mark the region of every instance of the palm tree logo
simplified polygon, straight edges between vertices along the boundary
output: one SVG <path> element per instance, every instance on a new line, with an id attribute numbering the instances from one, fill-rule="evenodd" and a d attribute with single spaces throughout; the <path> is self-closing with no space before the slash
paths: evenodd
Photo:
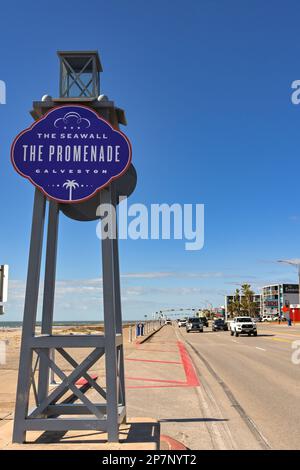
<path id="1" fill-rule="evenodd" d="M 79 185 L 76 181 L 77 180 L 66 180 L 66 181 L 62 186 L 69 190 L 69 199 L 71 202 L 72 198 L 72 193 L 73 189 L 75 189 L 80 186 Z"/>

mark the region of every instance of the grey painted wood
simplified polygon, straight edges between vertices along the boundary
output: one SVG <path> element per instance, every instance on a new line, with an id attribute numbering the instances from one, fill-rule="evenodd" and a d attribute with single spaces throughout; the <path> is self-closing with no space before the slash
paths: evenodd
<path id="1" fill-rule="evenodd" d="M 64 378 L 62 383 L 57 386 L 44 401 L 39 404 L 39 405 L 30 415 L 31 418 L 40 416 L 44 409 L 49 405 L 53 403 L 64 393 L 69 390 L 69 386 L 78 380 L 82 375 L 88 368 L 92 367 L 102 354 L 102 350 L 95 349 L 69 376 Z M 55 372 L 59 375 L 57 372 L 59 368 L 55 368 Z M 52 362 L 49 358 L 49 360 L 52 365 Z M 46 356 L 44 356 L 46 361 Z"/>
<path id="2" fill-rule="evenodd" d="M 80 335 L 76 336 L 60 335 L 46 335 L 44 336 L 37 336 L 31 339 L 30 343 L 32 347 L 45 348 L 56 348 L 60 347 L 65 348 L 78 348 L 91 347 L 104 348 L 105 339 L 104 335 Z M 120 343 L 121 339 L 120 337 L 115 340 Z"/>
<path id="3" fill-rule="evenodd" d="M 51 334 L 52 330 L 55 290 L 56 270 L 57 250 L 58 234 L 59 212 L 58 202 L 50 201 L 49 204 L 48 224 L 45 271 L 44 288 L 43 300 L 42 317 L 41 334 Z M 42 356 L 40 359 L 38 386 L 38 399 L 40 402 L 47 397 L 49 388 L 49 367 Z M 49 349 L 46 353 L 49 354 Z"/>
<path id="4" fill-rule="evenodd" d="M 38 419 L 40 418 L 30 419 L 26 420 L 26 429 L 29 430 L 59 431 L 80 430 L 93 430 L 106 431 L 107 427 L 107 421 L 94 418 L 88 418 L 84 419 L 81 417 L 70 419 L 69 418 L 63 419 L 52 418 Z"/>
<path id="5" fill-rule="evenodd" d="M 21 443 L 25 441 L 26 436 L 25 429 L 25 419 L 28 412 L 28 404 L 31 379 L 32 361 L 32 350 L 28 341 L 34 336 L 37 310 L 40 276 L 41 261 L 43 241 L 43 236 L 45 216 L 45 206 L 46 200 L 44 195 L 37 189 L 35 191 L 31 235 L 30 248 L 27 277 L 24 311 L 20 357 L 16 402 L 13 435 L 13 442 Z"/>
<path id="6" fill-rule="evenodd" d="M 103 300 L 105 331 L 105 355 L 106 377 L 107 405 L 107 423 L 108 441 L 113 442 L 117 442 L 119 438 L 118 423 L 118 388 L 117 365 L 116 332 L 116 315 L 115 292 L 114 265 L 114 244 L 111 238 L 107 237 L 102 239 L 102 266 L 103 288 Z M 100 203 L 105 204 L 113 204 L 111 185 L 100 193 Z"/>
<path id="7" fill-rule="evenodd" d="M 68 382 L 68 389 L 72 391 L 75 396 L 77 396 L 90 411 L 90 413 L 94 414 L 98 419 L 103 419 L 103 413 L 82 393 L 80 389 L 76 387 L 73 382 L 68 380 L 68 376 L 53 362 L 42 348 L 39 353 L 45 360 L 58 376 L 63 382 Z"/>
<path id="8" fill-rule="evenodd" d="M 49 405 L 46 410 L 46 414 L 49 415 L 78 415 L 91 414 L 90 410 L 83 404 L 73 403 L 71 404 L 61 404 Z M 96 403 L 93 404 L 102 412 L 103 415 L 107 414 L 106 413 L 106 404 Z"/>
<path id="9" fill-rule="evenodd" d="M 76 220 L 95 220 L 96 216 L 96 205 L 99 200 L 99 193 L 89 201 L 74 205 L 59 204 L 49 201 L 49 209 L 44 292 L 42 318 L 42 335 L 35 336 L 36 315 L 39 286 L 46 198 L 36 189 L 33 217 L 24 312 L 24 319 L 13 438 L 14 442 L 23 442 L 26 437 L 25 429 L 40 430 L 48 430 L 91 429 L 108 430 L 108 441 L 118 441 L 118 426 L 126 417 L 125 398 L 124 363 L 118 244 L 117 239 L 107 239 L 102 241 L 103 296 L 105 328 L 105 335 L 65 336 L 52 336 L 58 232 L 59 211 Z M 124 111 L 115 107 L 112 101 L 93 101 L 99 90 L 99 73 L 102 69 L 98 55 L 93 51 L 61 51 L 59 55 L 61 64 L 60 98 L 45 102 L 34 103 L 32 114 L 36 120 L 55 105 L 86 101 L 115 126 L 119 123 L 127 124 Z M 53 406 L 69 390 L 73 391 L 84 403 L 80 409 L 75 403 L 72 412 L 84 410 L 99 417 L 105 412 L 105 419 L 85 418 L 62 420 L 58 417 L 42 418 L 54 412 Z M 136 172 L 132 164 L 127 173 L 115 184 L 100 192 L 100 202 L 117 204 L 117 195 L 132 194 L 136 184 Z M 40 361 L 39 368 L 38 389 L 33 388 L 37 399 L 37 408 L 28 417 L 28 406 L 31 381 L 33 377 L 32 362 L 34 350 L 39 354 Z M 74 381 L 83 376 L 106 401 L 104 408 L 90 402 L 80 390 L 79 393 Z M 106 368 L 106 392 L 91 378 L 87 371 L 105 352 Z M 50 357 L 50 349 L 57 349 L 75 369 L 67 378 L 61 370 Z M 96 348 L 80 365 L 63 348 Z M 64 382 L 49 394 L 48 381 L 50 366 Z M 89 84 L 82 81 L 81 74 L 87 70 L 89 57 L 93 57 L 92 80 Z M 79 96 L 71 99 L 62 97 L 69 94 L 72 80 L 79 86 Z M 78 64 L 66 63 L 68 56 L 80 57 L 84 55 L 82 66 L 77 69 Z M 93 98 L 81 98 L 82 94 L 89 94 L 88 89 L 91 82 Z M 69 67 L 70 75 L 66 73 L 65 66 Z M 68 82 L 64 83 L 64 77 L 67 75 Z"/>
<path id="10" fill-rule="evenodd" d="M 106 393 L 92 377 L 86 372 L 82 373 L 82 377 L 86 379 L 90 386 L 93 388 L 105 399 L 107 398 L 107 394 Z M 70 354 L 67 353 L 64 349 L 60 348 L 59 347 L 58 352 L 75 368 L 77 368 L 79 364 L 72 358 Z"/>
<path id="11" fill-rule="evenodd" d="M 116 221 L 116 237 L 113 241 L 113 247 L 114 279 L 114 291 L 115 303 L 116 325 L 116 333 L 122 335 L 123 331 L 122 318 L 121 295 L 120 278 L 119 255 L 118 245 L 118 241 L 117 220 Z M 123 341 L 118 345 L 118 384 L 119 401 L 124 407 L 126 402 L 125 393 L 125 381 L 124 360 Z M 112 186 L 112 195 L 115 209 L 117 206 L 117 192 L 116 185 L 115 182 Z"/>

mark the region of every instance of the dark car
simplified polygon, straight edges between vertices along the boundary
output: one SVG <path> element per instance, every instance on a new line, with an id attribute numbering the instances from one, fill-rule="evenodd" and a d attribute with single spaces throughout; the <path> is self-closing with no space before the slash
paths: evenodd
<path id="1" fill-rule="evenodd" d="M 189 318 L 186 323 L 186 329 L 187 333 L 194 331 L 203 332 L 203 324 L 200 318 L 196 317 L 192 318 Z"/>
<path id="2" fill-rule="evenodd" d="M 222 319 L 217 319 L 213 321 L 212 326 L 212 331 L 218 331 L 222 330 L 224 331 L 228 331 L 228 326 L 226 322 Z"/>
<path id="3" fill-rule="evenodd" d="M 262 317 L 258 316 L 260 317 L 254 317 L 253 320 L 255 323 L 260 322 L 262 322 Z"/>
<path id="4" fill-rule="evenodd" d="M 202 322 L 205 327 L 208 327 L 209 326 L 208 319 L 205 317 L 200 317 L 200 321 Z"/>

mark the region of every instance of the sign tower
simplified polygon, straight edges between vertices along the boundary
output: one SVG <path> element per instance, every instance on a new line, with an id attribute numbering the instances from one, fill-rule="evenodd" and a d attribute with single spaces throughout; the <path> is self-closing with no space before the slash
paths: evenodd
<path id="1" fill-rule="evenodd" d="M 131 146 L 127 138 L 119 129 L 120 124 L 126 125 L 125 113 L 104 95 L 100 95 L 100 82 L 99 77 L 102 67 L 97 51 L 58 51 L 60 63 L 60 97 L 56 98 L 46 95 L 39 101 L 34 101 L 31 114 L 35 121 L 30 127 L 19 134 L 12 145 L 11 157 L 15 170 L 34 184 L 35 191 L 24 312 L 13 438 L 14 442 L 25 443 L 27 431 L 44 431 L 95 430 L 107 432 L 109 441 L 118 442 L 119 425 L 126 420 L 126 412 L 119 263 L 117 237 L 102 237 L 102 266 L 104 334 L 76 335 L 53 335 L 53 321 L 59 217 L 62 215 L 78 221 L 91 221 L 99 218 L 98 205 L 108 204 L 116 208 L 120 196 L 129 196 L 135 189 L 137 177 L 131 161 Z M 39 294 L 44 227 L 47 222 L 41 333 L 36 332 L 37 307 Z M 89 372 L 103 355 L 105 359 L 105 383 L 96 380 Z M 51 370 L 62 380 L 54 389 L 49 389 L 49 374 Z M 73 356 L 78 349 L 90 350 L 84 360 L 78 363 Z M 73 370 L 68 376 L 57 357 L 63 358 Z M 29 403 L 32 396 L 36 405 L 29 411 Z M 78 379 L 84 379 L 85 387 L 78 386 Z M 93 393 L 87 397 L 85 390 L 92 387 Z"/>

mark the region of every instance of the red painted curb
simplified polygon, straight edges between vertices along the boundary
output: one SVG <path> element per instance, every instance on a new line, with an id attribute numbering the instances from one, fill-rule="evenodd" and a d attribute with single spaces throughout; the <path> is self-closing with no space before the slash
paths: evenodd
<path id="1" fill-rule="evenodd" d="M 199 386 L 200 384 L 198 377 L 190 357 L 186 349 L 184 344 L 180 341 L 178 341 L 178 346 L 186 376 L 188 385 L 191 386 Z"/>
<path id="2" fill-rule="evenodd" d="M 169 436 L 165 435 L 161 435 L 160 438 L 160 451 L 161 449 L 162 451 L 162 446 L 165 442 L 165 445 L 169 448 L 167 449 L 163 449 L 164 450 L 189 450 L 185 445 L 178 441 L 174 439 Z"/>
<path id="3" fill-rule="evenodd" d="M 88 383 L 88 381 L 84 378 L 83 377 L 76 381 L 75 385 L 80 386 L 87 385 Z M 95 382 L 98 378 L 98 375 L 91 375 L 91 380 L 92 378 Z"/>

